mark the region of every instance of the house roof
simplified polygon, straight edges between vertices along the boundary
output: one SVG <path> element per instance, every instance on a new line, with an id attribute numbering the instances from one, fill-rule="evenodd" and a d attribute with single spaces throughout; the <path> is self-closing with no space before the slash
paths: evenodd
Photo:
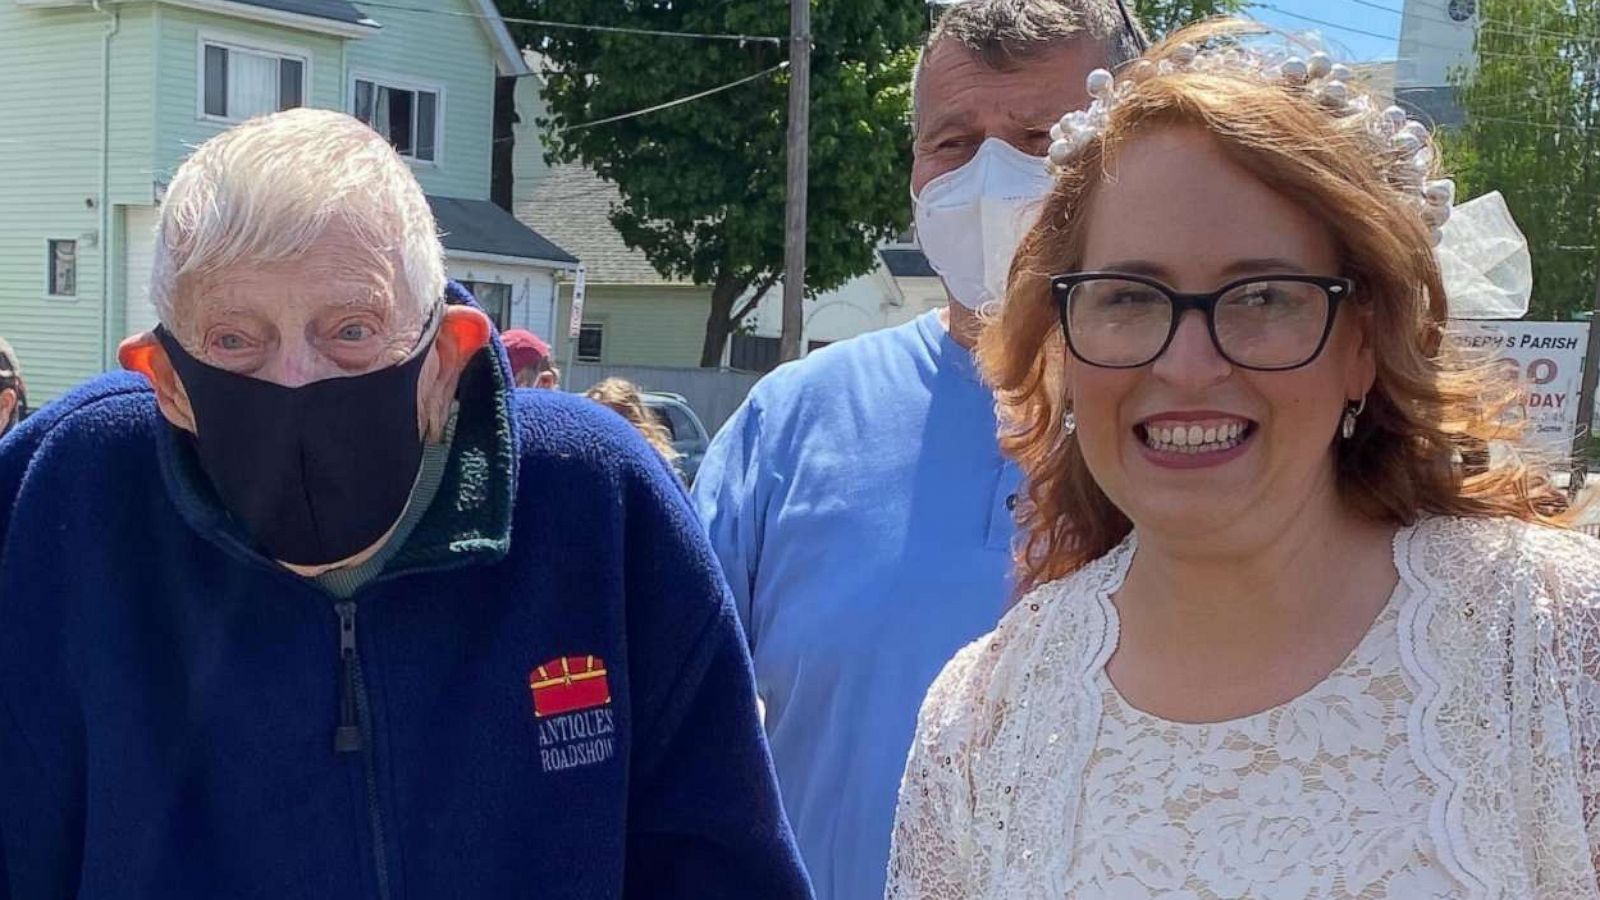
<path id="1" fill-rule="evenodd" d="M 602 179 L 592 170 L 577 164 L 565 164 L 552 167 L 541 176 L 530 192 L 515 208 L 518 219 L 570 250 L 583 261 L 589 283 L 622 284 L 667 284 L 680 283 L 662 276 L 649 262 L 643 253 L 628 247 L 609 219 L 611 209 L 622 202 L 616 185 Z"/>
<path id="2" fill-rule="evenodd" d="M 879 252 L 891 275 L 898 278 L 909 277 L 939 277 L 932 268 L 922 250 L 914 248 L 896 248 L 894 249 L 881 249 Z"/>
<path id="3" fill-rule="evenodd" d="M 488 254 L 575 265 L 579 259 L 490 201 L 431 196 L 427 198 L 442 234 L 441 239 L 446 250 Z"/>
<path id="4" fill-rule="evenodd" d="M 474 0 L 478 11 L 478 19 L 498 54 L 497 66 L 501 75 L 514 76 L 525 76 L 529 74 L 529 70 L 495 3 L 491 0 Z"/>
<path id="5" fill-rule="evenodd" d="M 360 10 L 352 3 L 345 0 L 236 0 L 244 4 L 288 13 L 310 16 L 355 25 L 375 25 L 371 18 Z"/>

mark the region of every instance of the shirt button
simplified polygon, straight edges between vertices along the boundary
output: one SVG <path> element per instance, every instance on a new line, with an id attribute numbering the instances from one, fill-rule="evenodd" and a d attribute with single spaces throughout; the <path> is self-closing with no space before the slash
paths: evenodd
<path id="1" fill-rule="evenodd" d="M 1006 509 L 1009 511 L 1015 511 L 1018 501 L 1017 494 L 1013 493 L 1008 495 L 1005 502 Z"/>

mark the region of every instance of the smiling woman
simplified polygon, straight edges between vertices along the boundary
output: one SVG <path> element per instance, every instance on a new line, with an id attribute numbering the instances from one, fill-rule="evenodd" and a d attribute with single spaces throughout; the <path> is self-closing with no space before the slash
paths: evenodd
<path id="1" fill-rule="evenodd" d="M 1292 896 L 1310 898 L 1594 896 L 1598 885 L 1589 828 L 1600 791 L 1600 546 L 1560 528 L 1567 507 L 1542 470 L 1514 453 L 1489 459 L 1489 442 L 1516 439 L 1520 395 L 1501 367 L 1466 359 L 1443 339 L 1449 299 L 1431 250 L 1454 195 L 1449 181 L 1433 181 L 1434 151 L 1426 129 L 1363 95 L 1349 70 L 1318 53 L 1303 59 L 1227 23 L 1185 30 L 1120 72 L 1089 75 L 1090 109 L 1065 116 L 1053 131 L 1056 186 L 1012 266 L 1005 304 L 979 340 L 981 367 L 998 394 L 1002 447 L 1021 463 L 1028 487 L 1020 509 L 1019 600 L 995 632 L 962 651 L 929 690 L 900 796 L 888 893 L 891 898 Z"/>

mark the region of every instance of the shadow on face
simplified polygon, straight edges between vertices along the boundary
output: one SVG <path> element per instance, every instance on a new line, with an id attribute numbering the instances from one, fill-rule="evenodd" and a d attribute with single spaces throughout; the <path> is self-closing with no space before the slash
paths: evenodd
<path id="1" fill-rule="evenodd" d="M 221 369 L 293 387 L 328 378 L 363 374 L 401 362 L 413 352 L 427 322 L 423 305 L 402 297 L 401 267 L 391 253 L 371 247 L 336 220 L 301 255 L 283 261 L 241 262 L 182 282 L 175 310 L 174 334 L 201 361 Z"/>
<path id="2" fill-rule="evenodd" d="M 1089 72 L 1106 64 L 1105 48 L 1092 40 L 1077 40 L 1016 60 L 1005 68 L 994 68 L 973 51 L 954 41 L 942 40 L 927 52 L 918 84 L 918 125 L 914 143 L 912 190 L 915 195 L 931 180 L 966 164 L 986 139 L 998 138 L 1031 155 L 1045 156 L 1050 144 L 1049 130 L 1067 111 L 1088 105 L 1084 84 Z"/>

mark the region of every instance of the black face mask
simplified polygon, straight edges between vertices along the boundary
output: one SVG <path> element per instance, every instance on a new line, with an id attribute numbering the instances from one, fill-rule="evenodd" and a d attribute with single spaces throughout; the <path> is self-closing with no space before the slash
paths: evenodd
<path id="1" fill-rule="evenodd" d="M 400 364 L 360 376 L 327 378 L 294 389 L 216 368 L 194 358 L 162 327 L 155 331 L 187 393 L 198 434 L 192 437 L 201 465 L 228 511 L 273 559 L 297 565 L 323 565 L 349 558 L 371 546 L 396 523 L 405 507 L 419 469 L 423 450 L 418 428 L 417 385 L 430 341 L 425 339 L 413 356 Z"/>

